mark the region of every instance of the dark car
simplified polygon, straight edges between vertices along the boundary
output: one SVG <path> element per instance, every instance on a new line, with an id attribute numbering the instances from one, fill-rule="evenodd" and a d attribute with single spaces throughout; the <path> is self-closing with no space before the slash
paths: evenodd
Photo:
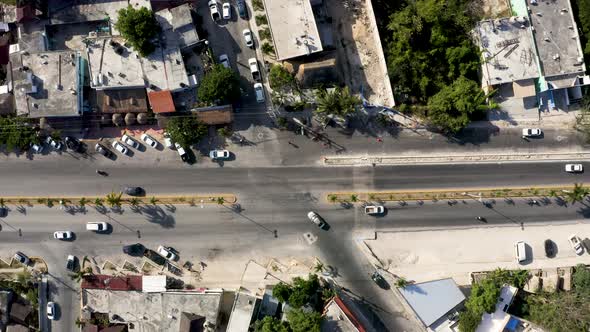
<path id="1" fill-rule="evenodd" d="M 6 217 L 8 213 L 8 209 L 5 207 L 0 207 L 0 218 L 2 218 Z"/>
<path id="2" fill-rule="evenodd" d="M 67 148 L 75 152 L 83 152 L 83 146 L 81 142 L 76 138 L 71 136 L 67 136 L 64 140 Z"/>
<path id="3" fill-rule="evenodd" d="M 111 151 L 104 146 L 98 143 L 95 146 L 95 148 L 96 152 L 97 152 L 108 158 L 110 158 L 113 154 Z"/>
<path id="4" fill-rule="evenodd" d="M 371 275 L 371 279 L 381 288 L 386 290 L 390 288 L 390 286 L 388 282 L 381 276 L 378 271 L 376 271 Z"/>
<path id="5" fill-rule="evenodd" d="M 552 240 L 548 239 L 544 241 L 544 245 L 545 251 L 547 257 L 550 258 L 554 257 L 556 253 L 556 248 L 555 244 Z"/>
<path id="6" fill-rule="evenodd" d="M 247 19 L 248 17 L 247 10 L 245 2 L 245 0 L 237 0 L 237 8 L 239 15 L 242 19 Z"/>
<path id="7" fill-rule="evenodd" d="M 125 187 L 124 191 L 125 193 L 126 194 L 132 196 L 139 196 L 143 194 L 144 192 L 144 190 L 140 187 Z"/>
<path id="8" fill-rule="evenodd" d="M 20 263 L 26 266 L 27 266 L 30 264 L 30 260 L 26 255 L 19 251 L 17 251 L 14 256 L 14 259 L 18 261 Z"/>
<path id="9" fill-rule="evenodd" d="M 133 256 L 141 256 L 145 254 L 146 249 L 142 244 L 138 243 L 135 244 L 123 246 L 123 252 L 126 254 Z"/>
<path id="10" fill-rule="evenodd" d="M 68 255 L 66 264 L 66 268 L 68 271 L 75 272 L 76 264 L 76 257 L 72 255 Z"/>

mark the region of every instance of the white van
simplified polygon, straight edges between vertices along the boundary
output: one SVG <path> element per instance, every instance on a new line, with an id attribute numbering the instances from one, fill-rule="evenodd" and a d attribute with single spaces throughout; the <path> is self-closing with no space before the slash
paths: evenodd
<path id="1" fill-rule="evenodd" d="M 525 246 L 526 248 L 525 242 L 521 241 L 520 241 L 516 243 L 515 244 L 515 256 L 518 263 L 521 263 L 527 260 L 526 250 Z"/>
<path id="2" fill-rule="evenodd" d="M 108 228 L 108 224 L 105 222 L 88 222 L 86 225 L 86 229 L 89 231 L 102 232 L 107 230 Z"/>

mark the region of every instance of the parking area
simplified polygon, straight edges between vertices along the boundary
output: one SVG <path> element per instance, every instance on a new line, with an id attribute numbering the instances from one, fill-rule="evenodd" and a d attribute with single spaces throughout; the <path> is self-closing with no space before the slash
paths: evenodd
<path id="1" fill-rule="evenodd" d="M 377 233 L 377 239 L 365 241 L 389 272 L 413 281 L 419 282 L 451 277 L 460 285 L 469 284 L 469 272 L 494 270 L 499 267 L 509 269 L 535 269 L 573 266 L 581 263 L 590 264 L 590 255 L 585 248 L 583 254 L 577 255 L 568 240 L 569 235 L 575 234 L 585 243 L 590 242 L 590 224 L 573 222 L 554 225 L 527 226 L 522 229 L 518 226 L 473 228 L 430 231 L 415 231 L 388 233 Z M 515 260 L 515 243 L 519 241 L 524 241 L 528 260 L 520 264 Z M 556 253 L 552 259 L 545 256 L 544 241 L 549 238 L 555 243 Z"/>

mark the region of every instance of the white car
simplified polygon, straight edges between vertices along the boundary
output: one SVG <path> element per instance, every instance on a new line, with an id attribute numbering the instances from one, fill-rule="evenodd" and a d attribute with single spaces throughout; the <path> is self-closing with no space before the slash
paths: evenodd
<path id="1" fill-rule="evenodd" d="M 265 97 L 263 85 L 260 83 L 255 83 L 254 86 L 254 88 L 256 99 L 257 102 L 262 103 L 265 101 Z"/>
<path id="2" fill-rule="evenodd" d="M 583 165 L 581 164 L 566 164 L 565 167 L 565 171 L 571 173 L 579 173 L 583 172 Z"/>
<path id="3" fill-rule="evenodd" d="M 213 21 L 217 21 L 221 18 L 218 7 L 217 2 L 214 0 L 210 0 L 208 3 L 208 8 L 209 6 L 211 16 Z"/>
<path id="4" fill-rule="evenodd" d="M 17 251 L 14 256 L 15 261 L 16 260 L 23 265 L 28 266 L 30 263 L 31 262 L 29 258 L 23 253 L 19 251 Z"/>
<path id="5" fill-rule="evenodd" d="M 76 260 L 75 256 L 71 255 L 68 255 L 67 258 L 66 265 L 66 269 L 72 272 L 75 272 L 75 260 Z"/>
<path id="6" fill-rule="evenodd" d="M 570 235 L 568 239 L 572 247 L 576 253 L 578 255 L 579 255 L 583 254 L 584 250 L 580 239 L 577 235 L 573 234 L 571 235 Z"/>
<path id="7" fill-rule="evenodd" d="M 73 233 L 70 231 L 56 231 L 55 233 L 54 231 L 53 237 L 56 239 L 63 240 L 67 240 L 72 238 L 73 237 Z"/>
<path id="8" fill-rule="evenodd" d="M 113 141 L 112 146 L 116 150 L 125 155 L 127 155 L 128 151 L 128 150 L 124 145 L 117 141 Z"/>
<path id="9" fill-rule="evenodd" d="M 48 136 L 45 141 L 46 145 L 47 144 L 53 149 L 57 151 L 61 150 L 63 146 L 62 142 L 58 140 L 53 139 L 52 137 Z"/>
<path id="10" fill-rule="evenodd" d="M 228 2 L 222 4 L 222 13 L 223 19 L 228 20 L 232 19 L 231 18 L 231 7 L 230 3 L 226 3 Z"/>
<path id="11" fill-rule="evenodd" d="M 157 250 L 158 254 L 162 255 L 162 256 L 168 260 L 173 261 L 177 260 L 178 257 L 171 248 L 160 245 Z"/>
<path id="12" fill-rule="evenodd" d="M 323 229 L 326 225 L 325 221 L 315 212 L 311 211 L 307 215 L 309 219 L 320 228 Z"/>
<path id="13" fill-rule="evenodd" d="M 539 128 L 526 128 L 522 129 L 522 136 L 525 137 L 537 137 L 542 135 L 542 130 Z"/>
<path id="14" fill-rule="evenodd" d="M 223 54 L 219 56 L 219 63 L 223 65 L 225 67 L 229 69 L 231 69 L 230 66 L 229 59 L 227 55 L 228 54 Z"/>
<path id="15" fill-rule="evenodd" d="M 129 136 L 125 134 L 126 135 L 123 135 L 121 139 L 123 143 L 124 143 L 133 148 L 137 149 L 140 147 L 139 143 Z"/>
<path id="16" fill-rule="evenodd" d="M 243 32 L 244 39 L 246 46 L 252 48 L 254 44 L 253 39 L 252 33 L 250 29 L 244 29 Z"/>
<path id="17" fill-rule="evenodd" d="M 209 154 L 210 158 L 214 160 L 219 159 L 228 159 L 230 156 L 230 154 L 228 150 L 211 150 Z"/>
<path id="18" fill-rule="evenodd" d="M 365 214 L 370 215 L 384 214 L 385 210 L 384 206 L 380 205 L 368 205 L 364 207 L 365 213 Z"/>
<path id="19" fill-rule="evenodd" d="M 149 135 L 144 133 L 140 136 L 141 140 L 145 142 L 148 145 L 153 148 L 157 148 L 159 144 L 154 138 Z"/>
<path id="20" fill-rule="evenodd" d="M 54 320 L 55 318 L 55 303 L 53 302 L 48 302 L 47 305 L 47 318 L 51 320 Z"/>
<path id="21" fill-rule="evenodd" d="M 33 143 L 32 142 L 30 146 L 33 153 L 39 154 L 43 152 L 44 148 L 42 144 Z"/>

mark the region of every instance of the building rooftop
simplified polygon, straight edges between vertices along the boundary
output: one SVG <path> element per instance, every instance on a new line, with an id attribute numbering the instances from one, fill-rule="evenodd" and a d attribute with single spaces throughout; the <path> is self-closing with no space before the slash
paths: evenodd
<path id="1" fill-rule="evenodd" d="M 183 48 L 196 44 L 199 40 L 192 18 L 191 11 L 189 4 L 184 4 L 170 9 L 166 9 L 156 12 L 156 18 L 162 29 L 163 33 L 163 39 L 165 39 L 166 43 L 175 43 L 178 47 Z"/>
<path id="2" fill-rule="evenodd" d="M 255 297 L 241 292 L 237 292 L 231 313 L 229 319 L 226 331 L 229 332 L 248 332 L 250 325 L 251 321 L 255 318 L 256 310 L 258 309 L 260 300 Z"/>
<path id="3" fill-rule="evenodd" d="M 24 53 L 11 55 L 12 76 L 17 114 L 28 116 L 32 118 L 47 117 L 74 116 L 80 115 L 81 98 L 79 77 L 78 72 L 80 68 L 79 55 L 75 52 L 62 52 Z"/>
<path id="4" fill-rule="evenodd" d="M 582 74 L 585 70 L 584 61 L 578 31 L 569 0 L 553 0 L 551 1 L 541 0 L 535 5 L 530 5 L 532 25 L 535 29 L 534 35 L 544 75 L 549 76 L 559 75 L 569 73 L 578 73 Z"/>
<path id="5" fill-rule="evenodd" d="M 321 330 L 326 332 L 331 331 L 354 332 L 366 332 L 365 328 L 360 323 L 352 312 L 338 296 L 336 296 L 327 304 L 324 310 L 324 320 L 322 321 Z"/>
<path id="6" fill-rule="evenodd" d="M 501 289 L 497 304 L 496 305 L 496 310 L 492 313 L 484 313 L 482 316 L 482 320 L 475 332 L 502 332 L 507 323 L 510 321 L 511 316 L 506 313 L 512 301 L 518 290 L 515 286 L 504 285 Z"/>
<path id="7" fill-rule="evenodd" d="M 141 62 L 144 74 L 148 82 L 148 90 L 158 91 L 163 90 L 169 90 L 173 92 L 185 89 L 189 87 L 189 82 L 187 73 L 180 50 L 177 46 L 164 42 L 164 47 L 157 47 L 155 51 L 146 58 L 141 58 Z"/>
<path id="8" fill-rule="evenodd" d="M 108 38 L 88 38 L 88 45 L 87 52 L 91 78 L 90 83 L 91 87 L 97 89 L 130 88 L 145 87 L 146 84 L 142 72 L 141 60 L 137 53 L 130 48 L 124 47 L 124 39 L 107 37 Z"/>
<path id="9" fill-rule="evenodd" d="M 96 105 L 101 113 L 140 113 L 148 111 L 148 104 L 145 88 L 133 88 L 131 89 L 110 89 L 100 90 L 96 92 Z"/>
<path id="10" fill-rule="evenodd" d="M 456 307 L 464 301 L 465 297 L 452 278 L 444 279 L 408 285 L 404 288 L 399 288 L 399 291 L 426 327 L 431 325 L 441 317 Z"/>
<path id="11" fill-rule="evenodd" d="M 482 79 L 484 85 L 489 86 L 527 79 L 539 77 L 540 75 L 535 48 L 533 41 L 533 33 L 527 18 L 522 17 L 506 18 L 480 21 L 475 28 L 475 33 L 476 41 L 482 51 L 483 60 L 482 63 Z"/>
<path id="12" fill-rule="evenodd" d="M 133 323 L 137 331 L 149 332 L 172 331 L 179 331 L 183 313 L 188 313 L 205 317 L 206 321 L 213 324 L 218 322 L 222 292 L 211 292 L 203 293 L 183 291 L 179 292 L 145 293 L 133 291 L 112 291 L 95 289 L 91 291 L 93 296 L 83 296 L 83 306 L 87 306 L 94 312 L 108 313 L 110 318 L 114 314 L 121 317 L 123 321 Z"/>
<path id="13" fill-rule="evenodd" d="M 264 5 L 270 27 L 276 55 L 279 61 L 319 52 L 323 50 L 320 37 L 310 2 L 310 0 L 301 0 L 297 1 L 289 0 L 265 0 Z"/>
<path id="14" fill-rule="evenodd" d="M 170 113 L 176 111 L 173 100 L 171 92 L 168 90 L 164 90 L 160 91 L 153 91 L 148 93 L 148 97 L 150 102 L 151 107 L 154 113 Z"/>

